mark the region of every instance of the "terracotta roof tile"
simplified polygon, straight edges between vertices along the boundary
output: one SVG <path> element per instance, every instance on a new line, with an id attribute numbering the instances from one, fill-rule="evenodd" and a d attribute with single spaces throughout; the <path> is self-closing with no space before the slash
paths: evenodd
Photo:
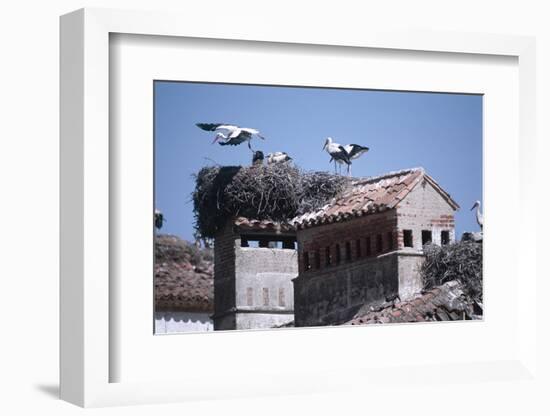
<path id="1" fill-rule="evenodd" d="M 234 225 L 244 230 L 250 230 L 261 231 L 263 230 L 273 232 L 280 232 L 293 231 L 294 227 L 289 223 L 273 221 L 269 220 L 261 220 L 251 219 L 243 217 L 237 217 L 234 221 Z"/>
<path id="2" fill-rule="evenodd" d="M 213 313 L 213 263 L 204 259 L 196 253 L 196 250 L 191 244 L 171 235 L 158 235 L 155 242 L 155 305 L 157 309 L 181 310 Z"/>
<path id="3" fill-rule="evenodd" d="M 379 323 L 414 322 L 433 321 L 448 321 L 468 319 L 478 319 L 482 318 L 474 313 L 474 309 L 480 309 L 481 305 L 475 303 L 467 298 L 464 293 L 460 284 L 456 281 L 451 281 L 430 290 L 408 301 L 381 305 L 378 309 L 362 312 L 345 324 L 356 325 Z"/>
<path id="4" fill-rule="evenodd" d="M 459 209 L 458 204 L 430 177 L 426 174 L 423 168 L 413 168 L 395 172 L 391 172 L 380 176 L 354 180 L 348 190 L 317 211 L 296 217 L 290 222 L 297 227 L 303 228 L 321 224 L 345 220 L 354 217 L 394 208 L 420 183 L 425 180 L 431 184 L 454 209 Z"/>

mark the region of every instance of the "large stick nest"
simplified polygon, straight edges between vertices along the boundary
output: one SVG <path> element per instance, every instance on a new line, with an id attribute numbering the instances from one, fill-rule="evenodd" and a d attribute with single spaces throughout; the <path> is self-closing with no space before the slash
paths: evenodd
<path id="1" fill-rule="evenodd" d="M 224 226 L 228 219 L 239 216 L 260 220 L 287 221 L 298 215 L 320 208 L 346 188 L 349 182 L 348 178 L 323 172 L 304 172 L 289 163 L 245 167 L 239 166 L 203 167 L 196 176 L 196 187 L 193 194 L 195 226 L 201 237 L 212 238 Z"/>
<path id="2" fill-rule="evenodd" d="M 431 245 L 425 246 L 426 259 L 421 270 L 425 288 L 431 288 L 453 280 L 457 280 L 463 284 L 466 294 L 476 301 L 482 301 L 482 244 L 474 242 L 466 242 L 462 241 L 454 244 L 442 246 Z"/>

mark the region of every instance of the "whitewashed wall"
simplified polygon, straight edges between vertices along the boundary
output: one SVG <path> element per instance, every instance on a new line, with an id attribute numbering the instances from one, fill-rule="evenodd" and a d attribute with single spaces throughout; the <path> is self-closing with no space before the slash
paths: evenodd
<path id="1" fill-rule="evenodd" d="M 199 332 L 214 331 L 213 322 L 210 317 L 209 313 L 170 311 L 162 311 L 160 312 L 155 312 L 155 334 L 190 332 Z"/>

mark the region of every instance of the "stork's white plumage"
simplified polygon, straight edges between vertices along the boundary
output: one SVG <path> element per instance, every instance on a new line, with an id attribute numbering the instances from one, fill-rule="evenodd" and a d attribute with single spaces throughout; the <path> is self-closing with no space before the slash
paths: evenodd
<path id="1" fill-rule="evenodd" d="M 268 164 L 281 163 L 286 162 L 292 160 L 292 158 L 285 152 L 275 152 L 271 153 L 268 153 L 267 158 L 267 162 Z"/>
<path id="2" fill-rule="evenodd" d="M 352 160 L 359 158 L 363 154 L 369 151 L 369 148 L 361 145 L 353 144 L 349 144 L 344 146 L 333 142 L 331 137 L 328 137 L 325 142 L 325 145 L 323 149 L 327 148 L 327 152 L 332 156 L 330 161 L 334 160 L 335 164 L 335 171 L 336 169 L 336 163 L 341 165 L 346 164 L 347 166 L 347 171 L 348 175 L 351 175 L 351 168 Z"/>
<path id="3" fill-rule="evenodd" d="M 365 146 L 354 144 L 350 144 L 343 146 L 346 151 L 348 154 L 350 160 L 353 160 L 358 158 L 365 153 L 369 151 L 369 148 Z"/>
<path id="4" fill-rule="evenodd" d="M 323 150 L 325 150 L 330 154 L 331 158 L 335 163 L 335 174 L 336 172 L 336 163 L 345 163 L 348 167 L 348 173 L 349 171 L 349 166 L 351 162 L 348 154 L 344 147 L 338 143 L 334 142 L 331 137 L 327 137 L 327 138 L 323 147 Z"/>
<path id="5" fill-rule="evenodd" d="M 265 138 L 261 135 L 259 130 L 251 128 L 244 128 L 234 125 L 219 123 L 197 123 L 196 126 L 205 131 L 211 131 L 216 133 L 213 143 L 219 142 L 220 145 L 238 145 L 246 141 L 247 141 L 248 147 L 252 150 L 250 143 L 251 139 L 255 136 L 265 141 Z"/>
<path id="6" fill-rule="evenodd" d="M 369 148 L 361 145 L 353 144 L 349 144 L 343 146 L 347 153 L 350 160 L 350 164 L 348 166 L 348 175 L 352 176 L 351 175 L 351 161 L 358 158 L 365 153 L 369 151 Z M 338 161 L 338 162 L 341 166 L 344 162 L 342 161 Z"/>
<path id="7" fill-rule="evenodd" d="M 481 229 L 482 231 L 483 229 L 483 215 L 480 208 L 481 206 L 481 204 L 479 200 L 477 201 L 475 201 L 475 202 L 471 209 L 472 210 L 475 208 L 477 208 L 476 213 L 476 218 L 477 222 Z"/>

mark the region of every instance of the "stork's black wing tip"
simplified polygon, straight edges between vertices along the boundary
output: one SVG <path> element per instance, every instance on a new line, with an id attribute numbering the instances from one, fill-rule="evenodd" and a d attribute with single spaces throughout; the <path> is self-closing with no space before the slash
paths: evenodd
<path id="1" fill-rule="evenodd" d="M 207 131 L 213 131 L 222 124 L 218 123 L 196 123 L 196 126 L 201 129 Z"/>
<path id="2" fill-rule="evenodd" d="M 347 164 L 351 164 L 350 157 L 350 156 L 347 152 L 344 147 L 340 145 L 340 147 L 339 145 L 341 159 Z"/>

